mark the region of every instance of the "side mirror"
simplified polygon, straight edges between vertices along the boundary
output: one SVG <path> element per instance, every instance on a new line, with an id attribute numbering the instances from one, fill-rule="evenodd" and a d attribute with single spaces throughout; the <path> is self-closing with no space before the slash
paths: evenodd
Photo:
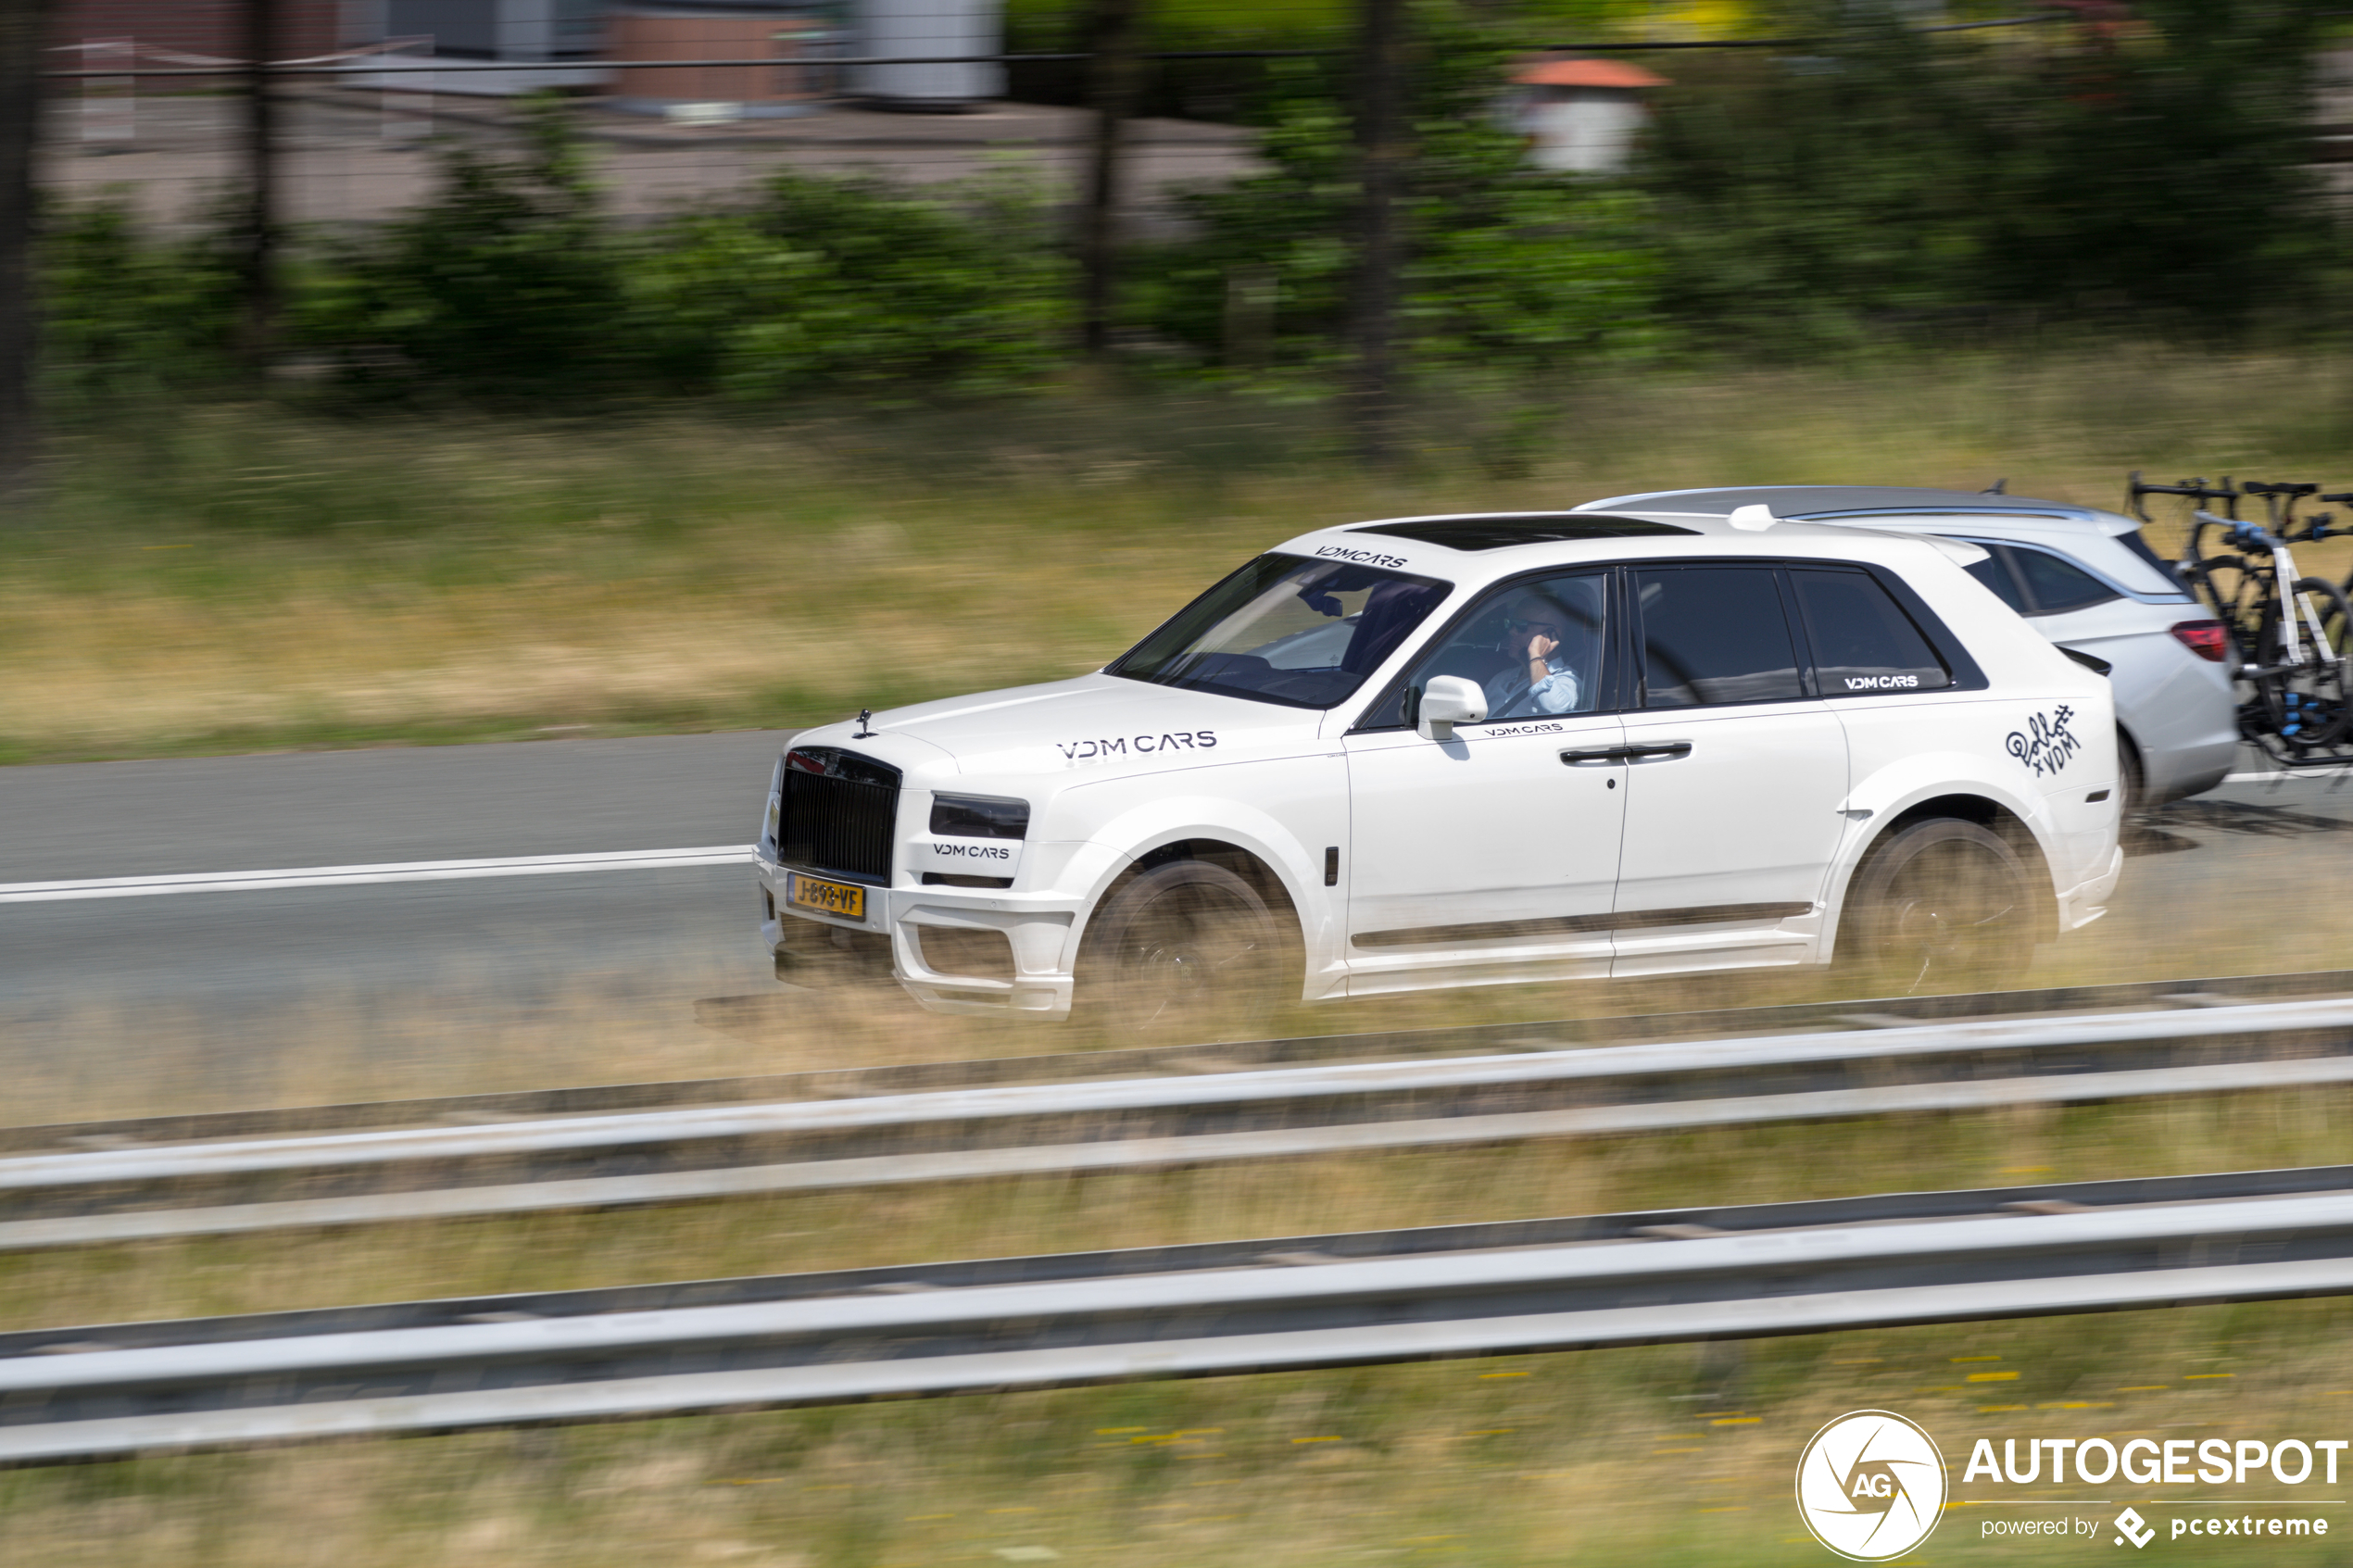
<path id="1" fill-rule="evenodd" d="M 1433 676 L 1418 696 L 1416 729 L 1423 737 L 1441 742 L 1453 740 L 1453 724 L 1482 721 L 1487 715 L 1487 701 L 1481 686 L 1462 676 Z"/>

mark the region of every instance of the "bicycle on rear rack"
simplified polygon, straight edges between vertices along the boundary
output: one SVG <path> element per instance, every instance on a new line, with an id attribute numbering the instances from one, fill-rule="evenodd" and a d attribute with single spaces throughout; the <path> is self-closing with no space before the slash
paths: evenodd
<path id="1" fill-rule="evenodd" d="M 2326 578 L 2299 575 L 2289 546 L 2348 534 L 2327 511 L 2296 518 L 2297 503 L 2319 495 L 2317 484 L 2186 481 L 2175 485 L 2144 484 L 2136 471 L 2129 480 L 2130 508 L 2143 521 L 2152 521 L 2144 498 L 2154 494 L 2186 497 L 2192 504 L 2190 533 L 2177 571 L 2188 589 L 2209 606 L 2230 640 L 2232 671 L 2241 693 L 2239 722 L 2242 734 L 2284 767 L 2335 765 L 2347 760 L 2340 748 L 2353 739 L 2353 606 L 2343 588 Z M 2240 501 L 2248 495 L 2263 501 L 2267 518 L 2260 523 L 2239 518 Z M 2321 497 L 2333 503 L 2353 500 L 2353 492 Z M 2204 508 L 2207 501 L 2221 504 L 2221 516 Z M 2210 552 L 2208 535 L 2220 535 Z"/>

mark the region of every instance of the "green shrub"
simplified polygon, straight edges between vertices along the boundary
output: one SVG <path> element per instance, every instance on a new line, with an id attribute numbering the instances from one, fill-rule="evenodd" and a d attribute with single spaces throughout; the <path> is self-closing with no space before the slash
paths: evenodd
<path id="1" fill-rule="evenodd" d="M 1664 95 L 1642 182 L 1658 204 L 1667 252 L 1666 308 L 1680 321 L 1730 330 L 1758 348 L 1805 347 L 1846 342 L 1880 329 L 1960 323 L 2003 334 L 2060 321 L 2108 327 L 2233 329 L 2259 302 L 2284 303 L 2310 287 L 2326 259 L 2330 221 L 2302 165 L 2314 23 L 2308 10 L 2246 0 L 2145 0 L 2136 28 L 2107 44 L 2057 26 L 2005 33 L 1924 34 L 1898 28 L 1883 10 L 1873 24 L 1831 29 L 1835 14 L 1817 6 L 1810 20 L 1836 38 L 1808 58 L 1721 61 Z"/>
<path id="2" fill-rule="evenodd" d="M 44 320 L 42 362 L 44 387 L 53 401 L 70 406 L 146 396 L 220 380 L 233 372 L 232 349 L 241 297 L 235 261 L 225 242 L 226 221 L 192 239 L 161 241 L 142 232 L 127 204 L 111 200 L 52 209 L 45 214 L 38 266 Z"/>
<path id="3" fill-rule="evenodd" d="M 331 246 L 320 284 L 303 314 L 303 335 L 343 355 L 356 374 L 374 373 L 390 355 L 410 376 L 469 392 L 516 392 L 593 387 L 614 360 L 613 332 L 621 299 L 617 256 L 573 135 L 556 103 L 544 99 L 530 119 L 524 156 L 504 162 L 455 144 L 442 154 L 443 186 L 434 202 L 376 232 L 344 237 Z"/>
<path id="4" fill-rule="evenodd" d="M 780 400 L 833 391 L 994 393 L 1031 382 L 1064 352 L 1071 285 L 1037 197 L 1009 178 L 965 187 L 952 203 L 876 181 L 774 176 L 749 199 L 630 227 L 606 218 L 568 124 L 552 103 L 539 109 L 524 156 L 504 162 L 461 147 L 444 154 L 444 186 L 431 204 L 376 233 L 345 237 L 331 246 L 302 316 L 305 338 L 340 357 L 350 378 L 474 395 L 594 395 L 661 392 Z"/>
<path id="5" fill-rule="evenodd" d="M 786 174 L 773 177 L 750 207 L 713 208 L 661 224 L 628 246 L 626 339 L 649 370 L 673 385 L 708 385 L 744 398 L 784 398 L 822 391 L 989 394 L 1033 383 L 1068 352 L 1074 283 L 1035 194 L 1009 178 L 986 182 L 953 204 L 871 180 L 819 179 Z"/>

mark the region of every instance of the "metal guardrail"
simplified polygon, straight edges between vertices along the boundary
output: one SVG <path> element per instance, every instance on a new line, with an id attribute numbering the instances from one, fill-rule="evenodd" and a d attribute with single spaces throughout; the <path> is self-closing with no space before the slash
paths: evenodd
<path id="1" fill-rule="evenodd" d="M 2353 969 L 2038 988 L 2001 992 L 1867 998 L 1665 1012 L 1613 1013 L 1539 1022 L 1164 1046 L 733 1077 L 565 1087 L 380 1101 L 0 1127 L 0 1155 L 529 1119 L 686 1107 L 888 1095 L 1002 1085 L 1236 1071 L 1315 1062 L 1436 1059 L 1452 1055 L 1809 1031 L 1869 1030 L 1922 1022 L 2155 1008 L 2215 1006 L 2287 998 L 2353 996 Z M 698 1021 L 725 1032 L 729 997 L 698 1002 Z"/>
<path id="2" fill-rule="evenodd" d="M 2353 1293 L 2353 1167 L 2331 1167 L 1623 1214 L 368 1307 L 0 1335 L 0 1463 L 16 1465 L 329 1437 L 647 1416 L 1077 1384 Z"/>
<path id="3" fill-rule="evenodd" d="M 1043 1173 L 1069 1173 L 1768 1122 L 2353 1083 L 2353 997 L 2058 1018 L 1910 1024 L 1881 1030 L 1646 1044 L 917 1093 L 48 1154 L 0 1159 L 0 1249 L 700 1198 Z"/>

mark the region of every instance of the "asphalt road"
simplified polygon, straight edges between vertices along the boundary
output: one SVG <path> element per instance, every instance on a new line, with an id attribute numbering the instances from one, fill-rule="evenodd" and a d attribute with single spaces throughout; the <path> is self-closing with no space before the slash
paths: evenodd
<path id="1" fill-rule="evenodd" d="M 757 937 L 751 875 L 743 865 L 725 865 L 0 904 L 0 1081 L 54 1083 L 62 1073 L 99 1095 L 128 1074 L 200 1085 L 207 1098 L 306 1098 L 302 1076 L 288 1066 L 325 1027 L 344 1048 L 416 1069 L 400 1081 L 426 1093 L 439 1057 L 456 1073 L 463 1058 L 555 1017 L 692 1033 L 696 999 L 776 993 Z M 0 770 L 0 883 L 665 849 L 749 843 L 782 733 L 742 734 L 96 764 Z M 2171 809 L 2134 835 L 2114 913 L 2075 947 L 2076 979 L 2353 965 L 2327 938 L 2343 898 L 2342 848 L 2353 840 L 2353 779 L 2235 785 Z M 569 1081 L 560 1046 L 540 1041 L 535 1069 Z M 2267 963 L 2271 935 L 2302 933 Z"/>
<path id="2" fill-rule="evenodd" d="M 691 1029 L 695 998 L 773 989 L 747 867 L 718 866 L 0 904 L 0 1074 L 70 1080 L 98 1102 L 124 1077 L 186 1085 L 205 1098 L 308 1098 L 367 1077 L 348 1058 L 379 1058 L 389 1076 L 414 1090 L 418 1054 L 496 1052 L 535 1019 L 585 1016 L 612 1028 L 645 1022 Z M 0 884 L 749 844 L 782 734 L 758 733 L 107 763 L 0 771 Z M 296 1061 L 305 1035 L 338 1040 L 342 1064 L 312 1079 Z M 497 1082 L 495 1063 L 452 1061 L 451 1083 Z"/>

